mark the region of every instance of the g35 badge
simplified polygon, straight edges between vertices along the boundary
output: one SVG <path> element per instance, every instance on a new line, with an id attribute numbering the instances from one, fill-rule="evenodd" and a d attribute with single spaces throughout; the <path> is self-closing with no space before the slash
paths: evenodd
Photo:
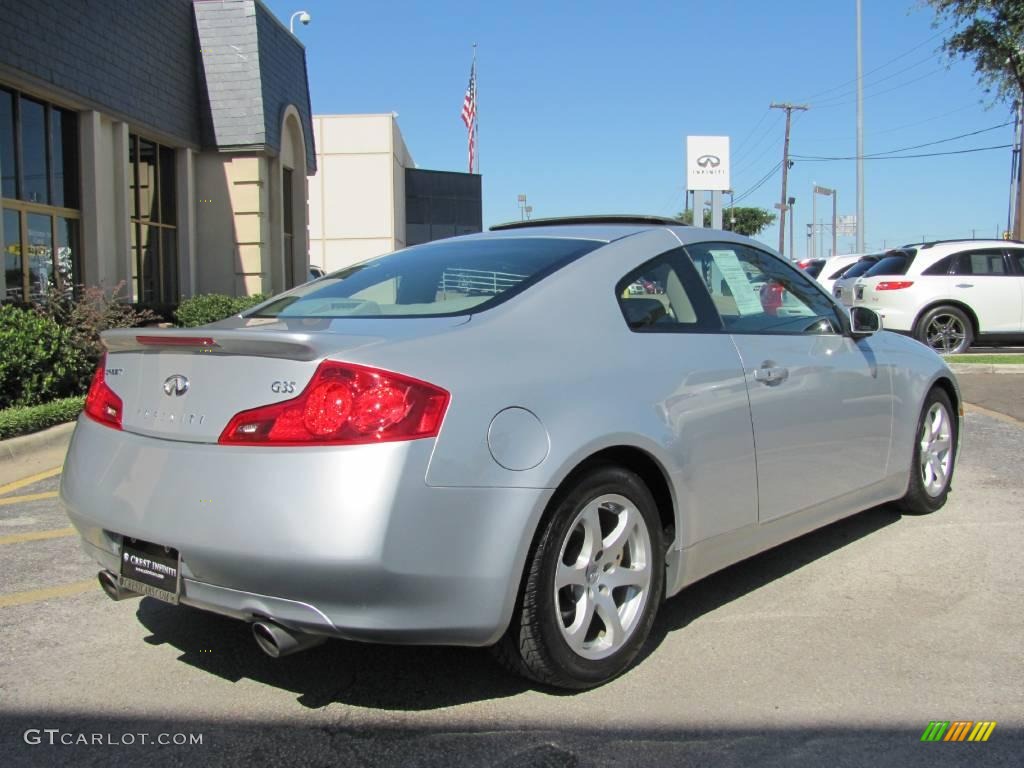
<path id="1" fill-rule="evenodd" d="M 275 393 L 284 394 L 293 394 L 296 390 L 296 381 L 274 381 L 271 385 L 271 391 Z"/>

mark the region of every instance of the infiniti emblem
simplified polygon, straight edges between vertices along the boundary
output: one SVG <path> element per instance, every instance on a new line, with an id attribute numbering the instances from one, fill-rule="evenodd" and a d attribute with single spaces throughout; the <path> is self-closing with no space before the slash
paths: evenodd
<path id="1" fill-rule="evenodd" d="M 715 155 L 708 154 L 698 157 L 696 160 L 697 165 L 702 168 L 717 168 L 720 164 L 721 161 L 719 157 Z"/>
<path id="2" fill-rule="evenodd" d="M 182 396 L 188 391 L 190 384 L 188 378 L 183 375 L 177 374 L 168 377 L 163 384 L 163 391 L 168 396 Z"/>

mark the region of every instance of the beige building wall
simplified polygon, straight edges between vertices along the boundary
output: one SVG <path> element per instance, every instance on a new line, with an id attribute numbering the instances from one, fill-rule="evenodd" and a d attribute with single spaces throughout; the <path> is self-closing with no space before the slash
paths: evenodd
<path id="1" fill-rule="evenodd" d="M 196 214 L 196 293 L 225 293 L 229 295 L 247 295 L 271 291 L 269 241 L 269 223 L 268 159 L 264 156 L 241 156 L 210 152 L 197 153 L 195 162 Z"/>
<path id="2" fill-rule="evenodd" d="M 310 262 L 331 271 L 405 246 L 405 167 L 415 167 L 393 114 L 377 115 L 313 115 L 318 171 L 309 181 L 309 238 Z"/>

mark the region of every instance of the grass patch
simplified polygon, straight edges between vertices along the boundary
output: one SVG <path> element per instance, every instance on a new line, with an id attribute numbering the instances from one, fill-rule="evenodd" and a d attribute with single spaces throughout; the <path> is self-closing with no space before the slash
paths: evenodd
<path id="1" fill-rule="evenodd" d="M 946 361 L 952 363 L 983 364 L 1001 364 L 1024 365 L 1024 354 L 977 354 L 975 355 L 952 355 L 944 357 Z"/>
<path id="2" fill-rule="evenodd" d="M 83 409 L 85 397 L 80 396 L 55 400 L 41 405 L 14 407 L 0 410 L 0 439 L 6 439 L 36 432 L 60 424 L 74 420 Z"/>

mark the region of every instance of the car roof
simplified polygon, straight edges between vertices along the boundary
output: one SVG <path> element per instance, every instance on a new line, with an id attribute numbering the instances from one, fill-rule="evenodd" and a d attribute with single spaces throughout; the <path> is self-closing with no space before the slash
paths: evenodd
<path id="1" fill-rule="evenodd" d="M 645 231 L 660 229 L 671 230 L 683 245 L 714 240 L 748 244 L 759 249 L 775 253 L 769 246 L 747 237 L 723 230 L 687 226 L 675 219 L 657 216 L 609 214 L 605 215 L 563 217 L 513 222 L 491 226 L 490 231 L 466 236 L 471 238 L 518 237 L 545 237 L 587 239 L 607 243 Z"/>

